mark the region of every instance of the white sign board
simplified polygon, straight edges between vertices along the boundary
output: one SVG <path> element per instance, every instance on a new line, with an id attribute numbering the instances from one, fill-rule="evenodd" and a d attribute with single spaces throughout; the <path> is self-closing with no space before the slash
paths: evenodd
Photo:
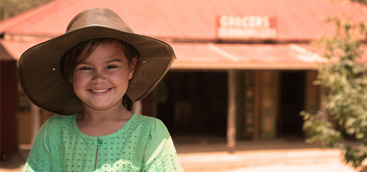
<path id="1" fill-rule="evenodd" d="M 240 16 L 224 15 L 220 16 L 218 21 L 217 36 L 218 38 L 227 39 L 275 39 L 277 36 L 276 20 L 274 17 L 264 16 Z"/>

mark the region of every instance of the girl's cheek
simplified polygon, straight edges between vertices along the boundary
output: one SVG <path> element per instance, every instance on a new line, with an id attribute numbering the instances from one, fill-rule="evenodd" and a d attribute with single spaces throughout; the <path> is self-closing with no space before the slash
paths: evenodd
<path id="1" fill-rule="evenodd" d="M 82 82 L 82 81 L 87 79 L 89 77 L 85 74 L 79 73 L 74 73 L 72 81 L 74 82 L 72 83 L 78 82 Z"/>

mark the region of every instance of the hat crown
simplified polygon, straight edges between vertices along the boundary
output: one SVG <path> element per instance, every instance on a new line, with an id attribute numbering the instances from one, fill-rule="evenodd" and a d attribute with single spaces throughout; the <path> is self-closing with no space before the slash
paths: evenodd
<path id="1" fill-rule="evenodd" d="M 124 32 L 133 33 L 132 29 L 114 12 L 112 10 L 105 8 L 96 8 L 88 10 L 87 10 L 80 13 L 73 18 L 70 22 L 67 28 L 66 33 L 83 28 L 88 27 L 93 27 L 97 26 L 106 27 L 113 29 L 119 30 Z"/>

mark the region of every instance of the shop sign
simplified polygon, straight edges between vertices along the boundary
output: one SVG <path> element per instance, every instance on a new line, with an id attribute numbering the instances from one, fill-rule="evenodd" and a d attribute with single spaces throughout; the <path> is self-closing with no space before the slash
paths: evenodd
<path id="1" fill-rule="evenodd" d="M 217 37 L 221 39 L 246 39 L 244 40 L 253 39 L 275 39 L 277 36 L 276 18 L 267 16 L 242 16 L 224 15 L 219 17 L 217 31 Z"/>

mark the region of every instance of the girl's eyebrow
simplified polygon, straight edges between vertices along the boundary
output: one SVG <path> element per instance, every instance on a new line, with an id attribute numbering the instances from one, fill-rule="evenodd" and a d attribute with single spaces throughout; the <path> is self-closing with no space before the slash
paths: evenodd
<path id="1" fill-rule="evenodd" d="M 120 59 L 113 59 L 108 61 L 107 62 L 107 63 L 118 62 L 122 62 L 122 60 Z"/>
<path id="2" fill-rule="evenodd" d="M 105 62 L 106 64 L 114 62 L 122 62 L 122 60 L 117 58 L 116 59 L 112 59 Z M 90 63 L 83 61 L 78 64 L 78 65 L 82 64 L 85 65 L 89 65 Z"/>

